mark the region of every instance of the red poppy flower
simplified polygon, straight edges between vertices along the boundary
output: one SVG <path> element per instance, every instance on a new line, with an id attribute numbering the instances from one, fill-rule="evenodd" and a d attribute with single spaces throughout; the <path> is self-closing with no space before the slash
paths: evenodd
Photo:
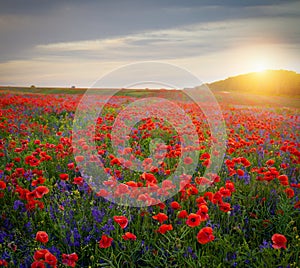
<path id="1" fill-rule="evenodd" d="M 113 240 L 113 238 L 111 238 L 105 235 L 102 235 L 101 240 L 99 242 L 99 247 L 102 248 L 106 248 L 110 247 Z"/>
<path id="2" fill-rule="evenodd" d="M 207 214 L 208 210 L 208 207 L 205 205 L 203 204 L 199 206 L 199 209 L 196 214 L 200 216 L 201 220 L 201 221 L 205 221 L 209 219 L 209 215 Z"/>
<path id="3" fill-rule="evenodd" d="M 218 205 L 221 211 L 225 212 L 229 212 L 231 209 L 230 204 L 226 202 L 220 202 Z"/>
<path id="4" fill-rule="evenodd" d="M 0 260 L 0 266 L 2 266 L 7 267 L 8 265 L 7 261 L 5 260 Z"/>
<path id="5" fill-rule="evenodd" d="M 116 223 L 123 229 L 128 225 L 128 219 L 124 216 L 114 216 L 113 218 Z"/>
<path id="6" fill-rule="evenodd" d="M 177 210 L 181 208 L 180 204 L 178 202 L 174 201 L 172 202 L 171 203 L 171 208 L 175 210 Z"/>
<path id="7" fill-rule="evenodd" d="M 75 168 L 75 166 L 73 162 L 71 164 L 70 162 L 67 166 L 69 170 L 71 170 Z"/>
<path id="8" fill-rule="evenodd" d="M 197 177 L 196 176 L 195 181 L 198 185 L 211 185 L 212 183 L 213 182 L 208 179 L 204 177 Z"/>
<path id="9" fill-rule="evenodd" d="M 243 157 L 241 158 L 241 162 L 244 166 L 245 167 L 249 167 L 251 164 L 251 162 L 247 159 Z"/>
<path id="10" fill-rule="evenodd" d="M 123 163 L 122 163 L 125 168 L 129 168 L 133 165 L 132 161 L 128 160 L 127 160 Z"/>
<path id="11" fill-rule="evenodd" d="M 128 185 L 121 183 L 120 184 L 119 183 L 115 192 L 115 196 L 119 196 L 121 195 L 128 194 L 130 193 L 130 189 L 129 189 Z"/>
<path id="12" fill-rule="evenodd" d="M 39 261 L 45 259 L 45 254 L 50 252 L 46 249 L 42 249 L 40 250 L 35 251 L 34 255 L 33 257 L 35 261 Z"/>
<path id="13" fill-rule="evenodd" d="M 225 184 L 225 188 L 231 191 L 232 192 L 236 191 L 235 190 L 234 184 L 230 181 L 227 181 Z"/>
<path id="14" fill-rule="evenodd" d="M 36 186 L 38 184 L 42 184 L 47 180 L 45 178 L 41 177 L 39 177 L 39 178 L 33 181 L 32 181 L 31 185 L 34 186 Z"/>
<path id="15" fill-rule="evenodd" d="M 111 166 L 116 165 L 120 166 L 121 164 L 120 160 L 117 158 L 113 158 L 110 162 L 110 164 Z"/>
<path id="16" fill-rule="evenodd" d="M 44 265 L 44 261 L 35 261 L 31 264 L 31 268 L 46 268 L 45 263 Z"/>
<path id="17" fill-rule="evenodd" d="M 206 159 L 202 164 L 203 166 L 208 167 L 210 166 L 211 162 L 209 159 Z"/>
<path id="18" fill-rule="evenodd" d="M 193 213 L 192 213 L 188 215 L 188 219 L 186 220 L 186 224 L 191 227 L 195 227 L 199 225 L 200 225 L 201 221 L 201 219 L 200 215 Z"/>
<path id="19" fill-rule="evenodd" d="M 36 199 L 36 193 L 34 189 L 32 192 L 31 192 L 26 189 L 26 190 L 24 189 L 23 195 L 24 194 L 26 195 L 25 199 L 28 201 L 32 201 L 35 197 Z"/>
<path id="20" fill-rule="evenodd" d="M 6 187 L 6 183 L 4 181 L 0 181 L 0 189 L 5 189 Z"/>
<path id="21" fill-rule="evenodd" d="M 136 240 L 136 237 L 133 233 L 127 232 L 123 235 L 122 234 L 122 238 L 125 240 Z"/>
<path id="22" fill-rule="evenodd" d="M 244 171 L 240 169 L 238 169 L 237 172 L 238 176 L 240 176 L 240 177 L 244 176 Z"/>
<path id="23" fill-rule="evenodd" d="M 284 190 L 286 191 L 285 192 L 288 198 L 292 198 L 295 194 L 294 195 L 294 190 L 292 188 L 288 188 Z"/>
<path id="24" fill-rule="evenodd" d="M 219 180 L 221 180 L 219 175 L 215 174 L 211 174 L 213 175 L 211 176 L 213 180 L 213 183 L 217 183 L 221 181 Z"/>
<path id="25" fill-rule="evenodd" d="M 56 267 L 57 262 L 57 258 L 47 250 L 45 249 L 41 249 L 43 250 L 38 250 L 34 253 L 34 257 L 33 257 L 36 262 L 33 267 L 46 267 L 44 266 L 40 266 L 39 262 L 45 263 L 43 262 L 45 262 L 49 264 L 50 266 L 55 267 Z"/>
<path id="26" fill-rule="evenodd" d="M 223 187 L 221 187 L 219 191 L 223 197 L 230 197 L 231 195 L 231 191 L 230 190 Z"/>
<path id="27" fill-rule="evenodd" d="M 278 180 L 279 180 L 281 185 L 285 185 L 285 186 L 289 184 L 288 180 L 288 176 L 286 175 L 280 175 L 278 176 Z"/>
<path id="28" fill-rule="evenodd" d="M 212 203 L 214 195 L 212 192 L 205 192 L 203 196 L 204 198 L 210 200 Z"/>
<path id="29" fill-rule="evenodd" d="M 41 163 L 40 162 L 38 159 L 31 155 L 27 156 L 25 158 L 25 163 L 31 166 L 37 166 Z"/>
<path id="30" fill-rule="evenodd" d="M 109 195 L 109 192 L 104 189 L 100 189 L 96 194 L 97 196 L 106 197 Z"/>
<path id="31" fill-rule="evenodd" d="M 45 243 L 49 242 L 48 241 L 48 234 L 46 232 L 42 231 L 38 231 L 36 234 L 36 239 L 35 237 L 36 241 L 46 244 Z"/>
<path id="32" fill-rule="evenodd" d="M 203 196 L 199 196 L 196 200 L 198 208 L 200 205 L 206 205 L 207 203 L 204 198 Z"/>
<path id="33" fill-rule="evenodd" d="M 169 217 L 165 214 L 163 213 L 159 213 L 156 215 L 152 216 L 153 219 L 159 221 L 161 223 L 167 220 L 168 218 Z"/>
<path id="34" fill-rule="evenodd" d="M 210 154 L 208 153 L 203 153 L 200 158 L 200 160 L 209 159 L 210 159 Z"/>
<path id="35" fill-rule="evenodd" d="M 78 255 L 75 253 L 71 253 L 73 254 L 62 254 L 62 262 L 63 264 L 71 267 L 75 267 L 76 263 L 78 260 Z"/>
<path id="36" fill-rule="evenodd" d="M 83 185 L 84 180 L 83 179 L 82 177 L 75 177 L 73 181 L 73 184 L 79 185 Z"/>
<path id="37" fill-rule="evenodd" d="M 164 180 L 162 183 L 162 187 L 164 190 L 168 190 L 176 188 L 176 186 L 171 182 L 173 181 L 168 180 Z"/>
<path id="38" fill-rule="evenodd" d="M 173 230 L 173 228 L 171 224 L 165 224 L 161 225 L 157 231 L 158 232 L 162 234 L 164 234 L 168 231 Z"/>
<path id="39" fill-rule="evenodd" d="M 25 171 L 24 168 L 16 168 L 15 170 L 18 175 L 24 175 Z"/>
<path id="40" fill-rule="evenodd" d="M 143 161 L 142 165 L 145 167 L 150 166 L 152 165 L 153 161 L 151 158 L 145 158 Z"/>
<path id="41" fill-rule="evenodd" d="M 62 174 L 59 175 L 59 176 L 61 180 L 68 180 L 69 179 L 69 175 L 64 173 Z"/>
<path id="42" fill-rule="evenodd" d="M 300 189 L 300 183 L 294 184 L 296 183 L 291 183 L 290 186 L 295 188 Z"/>
<path id="43" fill-rule="evenodd" d="M 185 157 L 184 159 L 184 163 L 185 165 L 189 165 L 193 163 L 193 159 L 190 157 Z"/>
<path id="44" fill-rule="evenodd" d="M 141 175 L 141 179 L 146 180 L 148 182 L 156 184 L 157 183 L 157 179 L 156 178 L 153 174 L 149 173 L 144 173 Z"/>
<path id="45" fill-rule="evenodd" d="M 271 239 L 272 239 L 273 244 L 273 248 L 278 249 L 282 248 L 286 249 L 286 246 L 287 240 L 285 236 L 281 234 L 274 234 Z"/>
<path id="46" fill-rule="evenodd" d="M 42 198 L 45 194 L 49 193 L 49 189 L 45 186 L 38 186 L 34 191 L 36 199 L 37 198 Z"/>
<path id="47" fill-rule="evenodd" d="M 275 160 L 271 159 L 270 159 L 265 163 L 269 166 L 272 166 L 275 162 Z"/>
<path id="48" fill-rule="evenodd" d="M 50 266 L 55 267 L 56 267 L 57 262 L 57 258 L 52 254 L 49 252 L 45 254 L 45 262 L 49 264 Z"/>
<path id="49" fill-rule="evenodd" d="M 213 196 L 212 202 L 215 204 L 221 203 L 222 201 L 222 195 L 218 190 Z"/>
<path id="50" fill-rule="evenodd" d="M 30 211 L 36 208 L 37 205 L 40 209 L 44 209 L 44 203 L 38 200 L 28 200 L 28 202 L 25 206 L 28 211 Z"/>
<path id="51" fill-rule="evenodd" d="M 200 244 L 205 244 L 209 242 L 214 240 L 215 237 L 214 237 L 212 228 L 210 227 L 205 227 L 203 228 L 199 231 L 197 235 L 197 239 Z"/>
<path id="52" fill-rule="evenodd" d="M 85 161 L 84 160 L 84 156 L 79 155 L 81 156 L 77 156 L 76 155 L 75 160 L 77 163 Z"/>
<path id="53" fill-rule="evenodd" d="M 160 210 L 161 210 L 165 209 L 166 205 L 163 203 L 158 203 L 156 206 L 160 208 Z"/>
<path id="54" fill-rule="evenodd" d="M 183 210 L 179 212 L 177 217 L 181 219 L 187 218 L 188 216 L 188 214 L 186 210 Z"/>

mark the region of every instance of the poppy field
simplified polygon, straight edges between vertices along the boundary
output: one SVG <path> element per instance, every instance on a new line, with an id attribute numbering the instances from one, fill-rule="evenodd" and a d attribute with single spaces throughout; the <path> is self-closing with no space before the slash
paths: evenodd
<path id="1" fill-rule="evenodd" d="M 161 91 L 160 97 L 172 97 L 172 102 L 176 102 L 191 120 L 197 132 L 196 144 L 182 142 L 173 124 L 156 116 L 145 117 L 134 125 L 127 136 L 113 140 L 117 117 L 128 104 L 143 98 L 142 94 L 120 94 L 113 97 L 106 105 L 97 119 L 93 129 L 88 120 L 82 122 L 82 133 L 73 127 L 76 110 L 83 94 L 74 90 L 73 94 L 50 93 L 23 93 L 10 91 L 0 91 L 0 267 L 211 267 L 299 267 L 300 237 L 300 177 L 299 173 L 300 155 L 299 108 L 264 105 L 237 105 L 240 100 L 228 101 L 221 97 L 219 101 L 226 127 L 225 152 L 220 170 L 215 173 L 204 173 L 214 163 L 213 158 L 221 152 L 210 150 L 214 138 L 204 115 L 194 107 L 191 100 L 176 97 L 166 91 Z M 84 172 L 98 166 L 105 174 L 100 176 L 95 169 L 93 178 Z M 137 206 L 126 205 L 126 197 L 139 202 Z M 153 113 L 160 112 L 161 104 L 153 104 Z M 181 115 L 174 115 L 174 125 L 181 123 Z M 77 138 L 79 134 L 85 134 L 86 140 Z M 125 128 L 126 120 L 117 124 Z M 139 163 L 139 168 L 133 169 L 135 161 Z M 173 173 L 175 180 L 169 179 Z M 187 167 L 193 167 L 189 172 Z"/>

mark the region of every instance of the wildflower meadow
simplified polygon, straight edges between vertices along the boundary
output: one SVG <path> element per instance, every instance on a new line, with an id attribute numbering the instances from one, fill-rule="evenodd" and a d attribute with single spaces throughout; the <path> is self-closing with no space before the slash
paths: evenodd
<path id="1" fill-rule="evenodd" d="M 298 108 L 266 105 L 241 105 L 219 98 L 226 129 L 225 146 L 220 169 L 216 173 L 204 171 L 213 166 L 213 158 L 221 153 L 210 149 L 215 138 L 210 131 L 209 125 L 201 111 L 196 112 L 190 99 L 176 98 L 177 93 L 161 90 L 160 97 L 171 97 L 191 121 L 197 133 L 197 140 L 183 142 L 175 129 L 182 121 L 180 115 L 173 116 L 177 121 L 171 122 L 154 115 L 161 111 L 162 104 L 159 99 L 146 111 L 150 113 L 132 126 L 127 136 L 114 138 L 114 128 L 126 129 L 126 118 L 116 123 L 117 118 L 129 104 L 150 95 L 152 91 L 121 93 L 113 97 L 104 107 L 92 126 L 87 118 L 82 118 L 81 129 L 74 128 L 77 107 L 83 94 L 73 89 L 67 94 L 49 90 L 24 93 L 13 91 L 2 91 L 0 101 L 0 267 L 212 267 L 299 267 L 300 261 L 299 169 L 300 159 L 299 126 L 300 120 Z M 137 206 L 127 205 L 128 200 L 137 200 Z M 189 125 L 185 125 L 183 130 L 189 138 Z M 96 169 L 89 175 L 86 171 L 101 167 L 101 174 Z M 131 113 L 140 113 L 132 108 Z M 192 172 L 186 170 L 193 165 Z M 85 140 L 79 137 L 84 134 Z"/>

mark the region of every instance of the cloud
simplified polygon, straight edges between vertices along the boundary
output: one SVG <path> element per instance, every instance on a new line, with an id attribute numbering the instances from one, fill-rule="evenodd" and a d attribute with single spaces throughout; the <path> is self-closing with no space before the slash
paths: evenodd
<path id="1" fill-rule="evenodd" d="M 247 24 L 263 18 L 269 18 L 277 26 L 281 19 L 290 18 L 300 18 L 300 3 L 293 1 L 260 1 L 256 0 L 252 1 L 213 1 L 206 0 L 202 1 L 195 0 L 183 1 L 177 0 L 151 1 L 141 0 L 119 1 L 75 1 L 47 1 L 29 0 L 25 2 L 21 0 L 13 0 L 1 3 L 0 14 L 0 61 L 27 59 L 43 55 L 33 49 L 38 45 L 80 42 L 87 40 L 101 40 L 125 37 L 141 33 L 150 33 L 154 31 L 173 29 L 195 24 L 221 22 L 225 23 L 235 20 L 248 19 Z M 146 43 L 146 40 L 137 40 L 136 45 Z M 81 44 L 85 47 L 92 44 Z M 94 42 L 93 46 L 99 46 Z"/>
<path id="2" fill-rule="evenodd" d="M 37 51 L 42 54 L 49 55 L 59 55 L 63 57 L 86 57 L 97 60 L 115 60 L 166 59 L 179 58 L 214 53 L 218 51 L 246 44 L 258 44 L 262 43 L 270 45 L 276 43 L 287 44 L 289 43 L 294 44 L 300 41 L 300 30 L 297 26 L 291 27 L 295 22 L 296 18 L 286 18 L 279 21 L 275 21 L 268 18 L 262 18 L 254 21 L 251 19 L 245 19 L 217 22 L 201 23 L 172 28 L 168 29 L 143 32 L 110 38 L 78 41 L 43 44 L 36 46 Z"/>
<path id="3" fill-rule="evenodd" d="M 92 51 L 96 50 L 97 51 L 100 49 L 104 49 L 108 47 L 118 47 L 122 45 L 124 45 L 124 40 L 125 42 L 126 38 L 113 38 L 109 39 L 105 39 L 101 40 L 102 39 L 90 40 L 81 41 L 69 42 L 62 42 L 50 44 L 36 46 L 37 49 L 48 51 Z"/>

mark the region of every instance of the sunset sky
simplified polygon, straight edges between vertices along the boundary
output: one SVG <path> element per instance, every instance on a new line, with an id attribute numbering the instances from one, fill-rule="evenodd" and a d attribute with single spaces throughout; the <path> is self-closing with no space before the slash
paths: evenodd
<path id="1" fill-rule="evenodd" d="M 190 71 L 206 83 L 243 73 L 267 69 L 285 69 L 300 72 L 300 1 L 269 1 L 263 0 L 229 1 L 135 0 L 114 1 L 90 0 L 86 1 L 32 0 L 0 1 L 0 85 L 43 86 L 67 86 L 88 87 L 101 76 L 110 71 L 125 64 L 144 61 L 159 61 L 178 65 Z"/>

